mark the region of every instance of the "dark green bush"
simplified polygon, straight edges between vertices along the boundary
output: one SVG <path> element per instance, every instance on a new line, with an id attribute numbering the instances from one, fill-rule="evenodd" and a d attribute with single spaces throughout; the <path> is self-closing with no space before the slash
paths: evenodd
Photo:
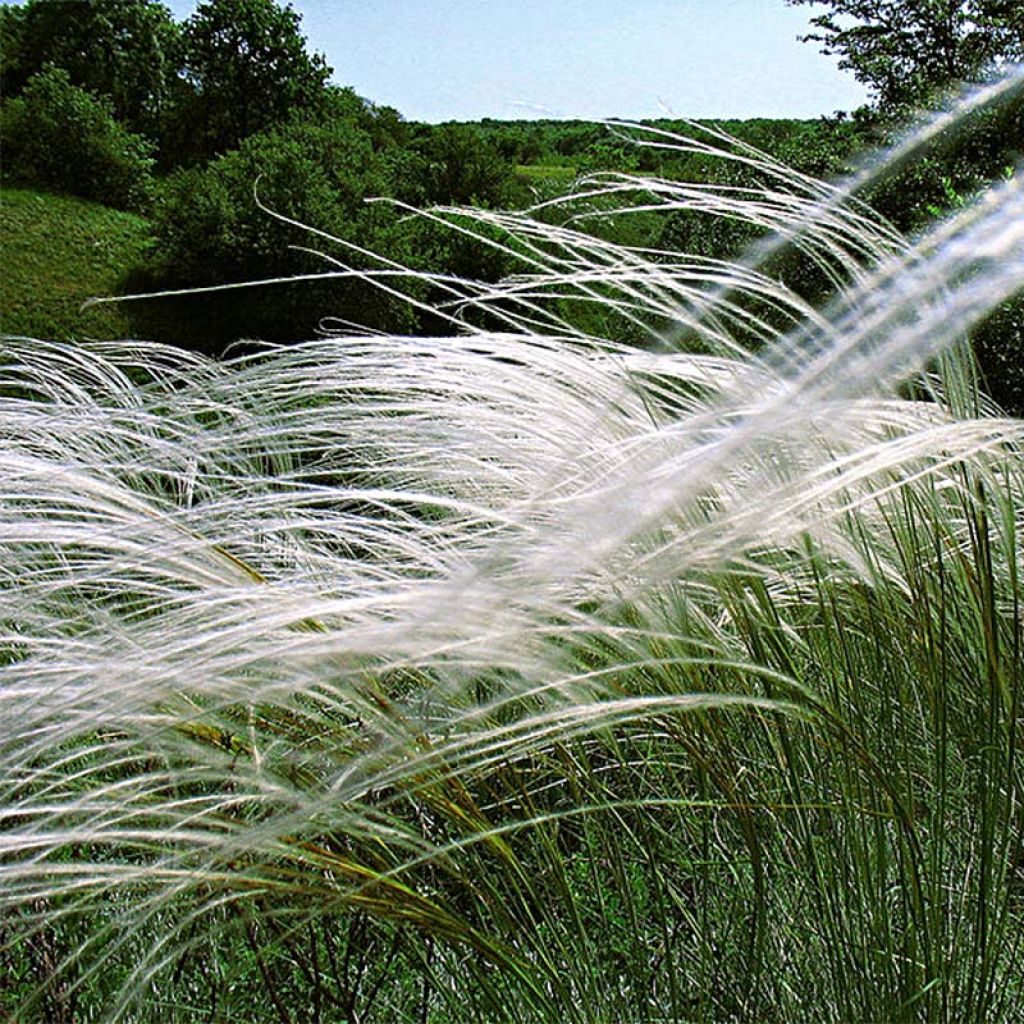
<path id="1" fill-rule="evenodd" d="M 1008 414 L 1024 418 L 1024 291 L 1013 299 L 999 307 L 976 328 L 972 338 L 974 350 L 982 378 L 982 387 Z"/>
<path id="2" fill-rule="evenodd" d="M 296 254 L 287 248 L 293 243 L 314 244 L 308 235 L 260 210 L 260 203 L 279 214 L 361 243 L 372 233 L 376 212 L 362 201 L 385 188 L 368 135 L 350 122 L 316 123 L 300 122 L 249 137 L 241 146 L 203 168 L 176 172 L 162 188 L 155 213 L 155 227 L 169 264 L 205 284 L 260 273 L 281 273 L 296 268 Z"/>
<path id="3" fill-rule="evenodd" d="M 321 325 L 338 320 L 370 329 L 393 332 L 451 330 L 443 319 L 422 314 L 403 297 L 449 299 L 451 294 L 437 295 L 426 282 L 397 274 L 395 265 L 492 280 L 501 275 L 502 262 L 495 249 L 434 225 L 407 219 L 403 210 L 367 199 L 390 196 L 414 206 L 473 203 L 497 206 L 507 197 L 511 167 L 469 128 L 421 126 L 405 147 L 406 127 L 394 110 L 369 106 L 346 90 L 336 90 L 322 103 L 314 120 L 308 113 L 278 127 L 249 137 L 239 147 L 204 166 L 175 172 L 161 186 L 153 215 L 158 258 L 127 283 L 134 289 L 187 288 L 345 270 L 383 270 L 382 289 L 354 275 L 332 281 L 300 282 L 216 294 L 216 306 L 199 296 L 177 301 L 194 327 L 190 332 L 194 346 L 216 351 L 237 338 L 288 341 L 312 337 Z M 150 335 L 149 310 L 141 304 L 135 314 L 140 334 Z M 343 241 L 339 243 L 309 231 L 304 225 Z"/>
<path id="4" fill-rule="evenodd" d="M 879 176 L 861 196 L 901 230 L 911 234 L 918 233 L 934 221 L 968 202 L 989 185 L 1012 171 L 1024 149 L 1024 93 L 1017 91 L 997 104 L 976 111 L 940 132 L 910 160 Z M 880 145 L 890 145 L 901 137 L 905 128 L 882 123 L 878 128 Z"/>
<path id="5" fill-rule="evenodd" d="M 66 70 L 51 66 L 30 79 L 21 96 L 4 102 L 0 116 L 0 142 L 4 155 L 4 178 L 29 182 L 98 201 L 117 208 L 137 210 L 147 207 L 151 191 L 152 145 L 142 137 L 132 133 L 115 120 L 109 102 L 73 85 Z"/>
<path id="6" fill-rule="evenodd" d="M 470 125 L 445 124 L 438 126 L 419 126 L 419 133 L 410 146 L 419 161 L 416 180 L 419 187 L 418 201 L 428 205 L 471 205 L 492 208 L 501 208 L 509 204 L 513 182 L 511 166 L 487 138 Z"/>
<path id="7" fill-rule="evenodd" d="M 366 203 L 365 199 L 390 193 L 389 159 L 374 149 L 372 135 L 351 120 L 337 119 L 314 123 L 300 120 L 250 137 L 239 147 L 201 168 L 179 171 L 166 180 L 155 203 L 154 225 L 159 263 L 152 264 L 131 283 L 136 287 L 196 287 L 342 270 L 333 260 L 357 269 L 379 269 L 380 262 L 310 232 L 297 224 L 309 226 L 363 248 L 401 259 L 404 233 L 396 212 L 385 204 Z M 194 339 L 195 346 L 214 350 L 239 337 L 284 341 L 313 337 L 322 319 L 336 317 L 373 329 L 408 330 L 413 322 L 409 305 L 361 280 L 349 278 L 326 282 L 301 282 L 216 295 L 218 326 L 206 318 L 206 300 L 187 299 L 182 307 L 200 317 Z M 138 316 L 144 320 L 148 312 L 140 306 Z"/>
<path id="8" fill-rule="evenodd" d="M 878 178 L 862 197 L 903 231 L 911 235 L 919 234 L 933 223 L 980 199 L 989 188 L 1014 172 L 1024 148 L 1024 94 L 1019 89 L 995 105 L 982 108 L 938 134 L 917 158 Z M 1024 296 L 1019 296 L 995 310 L 972 334 L 972 345 L 984 388 L 1007 413 L 1024 417 Z M 890 142 L 899 135 L 899 129 L 889 126 L 882 140 Z"/>

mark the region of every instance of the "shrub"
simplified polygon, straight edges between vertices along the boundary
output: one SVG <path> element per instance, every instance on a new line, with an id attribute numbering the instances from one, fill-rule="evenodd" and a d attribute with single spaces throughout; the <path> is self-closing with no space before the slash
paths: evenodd
<path id="1" fill-rule="evenodd" d="M 471 127 L 457 124 L 445 124 L 437 127 L 421 126 L 419 138 L 413 141 L 412 148 L 420 158 L 418 180 L 420 192 L 416 198 L 427 204 L 469 205 L 496 208 L 506 205 L 510 197 L 512 184 L 512 168 L 493 144 Z"/>
<path id="2" fill-rule="evenodd" d="M 384 291 L 352 277 L 326 282 L 301 282 L 217 299 L 217 311 L 199 296 L 182 301 L 183 308 L 195 309 L 193 338 L 206 335 L 196 347 L 212 351 L 241 336 L 283 341 L 312 337 L 322 319 L 339 319 L 373 330 L 407 331 L 418 325 L 432 332 L 447 329 L 434 315 L 417 313 L 401 296 L 426 297 L 431 290 L 424 282 L 396 273 L 392 261 L 430 271 L 496 280 L 505 266 L 494 249 L 448 231 L 439 232 L 426 223 L 406 223 L 389 204 L 365 202 L 373 197 L 390 196 L 410 204 L 501 204 L 511 182 L 509 166 L 471 131 L 449 126 L 425 129 L 409 149 L 398 144 L 405 130 L 390 108 L 370 108 L 345 91 L 336 91 L 317 122 L 301 118 L 253 137 L 203 168 L 176 171 L 161 188 L 154 215 L 160 262 L 132 281 L 132 288 L 216 285 L 225 282 L 331 273 L 348 267 L 389 273 Z M 133 313 L 143 336 L 148 336 L 149 311 L 140 305 Z M 280 217 L 317 229 L 318 237 Z"/>
<path id="3" fill-rule="evenodd" d="M 4 150 L 4 176 L 38 184 L 120 208 L 137 210 L 147 207 L 151 191 L 152 145 L 142 137 L 128 131 L 114 119 L 109 102 L 71 84 L 67 71 L 52 66 L 31 78 L 20 97 L 5 101 L 0 116 L 0 141 Z"/>
<path id="4" fill-rule="evenodd" d="M 154 218 L 156 233 L 165 248 L 164 257 L 192 275 L 201 275 L 210 281 L 232 279 L 255 273 L 273 274 L 295 266 L 295 257 L 287 247 L 300 240 L 310 242 L 309 234 L 268 215 L 259 205 L 332 234 L 346 234 L 354 240 L 367 241 L 372 221 L 362 200 L 382 190 L 369 137 L 348 122 L 337 122 L 326 125 L 300 123 L 250 137 L 236 150 L 222 156 L 204 168 L 176 172 L 161 191 Z"/>
<path id="5" fill-rule="evenodd" d="M 1011 415 L 1024 418 L 1024 293 L 1020 293 L 1013 299 L 999 307 L 978 326 L 972 339 L 984 389 L 1001 408 Z"/>
<path id="6" fill-rule="evenodd" d="M 903 232 L 920 233 L 938 218 L 946 218 L 982 200 L 997 184 L 1013 176 L 1024 147 L 1024 86 L 1020 86 L 999 102 L 981 102 L 966 116 L 957 120 L 923 144 L 913 160 L 897 166 L 892 173 L 882 174 L 863 191 L 865 200 Z M 1024 416 L 1024 298 L 1019 297 L 997 308 L 973 333 L 974 352 L 986 391 L 1010 414 Z"/>
<path id="7" fill-rule="evenodd" d="M 335 119 L 317 123 L 300 120 L 250 137 L 239 147 L 202 168 L 175 172 L 160 189 L 153 216 L 160 263 L 148 269 L 151 286 L 205 286 L 229 282 L 341 271 L 336 261 L 362 268 L 380 267 L 379 263 L 340 244 L 333 243 L 281 218 L 286 218 L 364 248 L 396 253 L 402 239 L 393 210 L 364 200 L 389 192 L 388 161 L 375 151 L 371 134 L 349 119 Z M 224 319 L 232 337 L 208 338 L 207 349 L 240 336 L 282 341 L 312 336 L 322 316 L 338 316 L 373 329 L 401 329 L 411 323 L 408 304 L 388 299 L 362 281 L 348 279 L 326 283 L 285 285 L 217 299 L 232 310 Z M 328 258 L 308 252 L 311 247 L 323 248 Z"/>

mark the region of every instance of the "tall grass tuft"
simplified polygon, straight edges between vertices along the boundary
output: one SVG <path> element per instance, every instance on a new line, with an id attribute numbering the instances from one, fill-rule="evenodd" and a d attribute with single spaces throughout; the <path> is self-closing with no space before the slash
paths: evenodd
<path id="1" fill-rule="evenodd" d="M 757 190 L 608 176 L 526 214 L 442 210 L 429 214 L 514 253 L 523 272 L 494 286 L 438 278 L 451 337 L 337 336 L 217 362 L 142 342 L 75 346 L 5 338 L 0 379 L 0 997 L 13 1019 L 152 1021 L 1015 1021 L 1024 1006 L 1024 731 L 1021 594 L 1024 424 L 1002 417 L 976 390 L 964 334 L 1024 280 L 1024 184 L 1016 173 L 922 238 L 907 242 L 856 199 L 866 174 L 841 188 L 806 179 L 725 138 L 678 139 L 642 128 L 650 144 L 692 147 L 757 171 Z M 610 244 L 588 228 L 594 219 L 652 210 L 746 219 L 774 233 L 742 264 Z M 797 250 L 835 294 L 819 308 L 777 280 L 773 260 Z M 1021 90 L 1019 77 L 964 101 L 983 106 Z M 401 292 L 405 269 L 381 262 L 379 286 Z M 931 125 L 891 157 L 904 160 Z"/>

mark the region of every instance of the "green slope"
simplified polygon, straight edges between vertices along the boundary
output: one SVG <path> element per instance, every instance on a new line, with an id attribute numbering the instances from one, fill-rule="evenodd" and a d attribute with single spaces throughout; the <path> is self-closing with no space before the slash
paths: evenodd
<path id="1" fill-rule="evenodd" d="M 123 293 L 123 278 L 151 244 L 150 225 L 144 218 L 77 198 L 22 188 L 0 188 L 0 332 L 52 339 L 117 338 L 132 336 L 130 322 L 122 309 L 110 304 L 82 310 L 82 303 L 90 297 Z"/>

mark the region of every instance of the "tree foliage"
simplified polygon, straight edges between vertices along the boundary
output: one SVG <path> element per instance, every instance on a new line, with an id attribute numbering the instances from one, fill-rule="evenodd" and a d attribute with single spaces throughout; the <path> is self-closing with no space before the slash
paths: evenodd
<path id="1" fill-rule="evenodd" d="M 50 64 L 64 69 L 74 85 L 110 99 L 113 115 L 134 131 L 152 134 L 158 131 L 159 120 L 169 98 L 176 72 L 173 53 L 178 29 L 166 7 L 154 0 L 29 0 L 24 6 L 4 8 L 0 31 L 0 72 L 4 96 L 19 95 L 31 78 Z"/>
<path id="2" fill-rule="evenodd" d="M 288 5 L 281 6 L 272 0 L 204 0 L 182 27 L 179 64 L 190 92 L 182 98 L 179 122 L 184 131 L 179 141 L 190 145 L 200 159 L 234 148 L 249 136 L 287 119 L 294 111 L 315 106 L 322 97 L 332 70 L 321 55 L 308 53 L 300 28 L 301 16 Z"/>
<path id="3" fill-rule="evenodd" d="M 297 239 L 295 229 L 260 212 L 257 201 L 283 215 L 338 234 L 355 226 L 366 209 L 363 199 L 384 189 L 368 134 L 352 122 L 336 121 L 325 123 L 298 122 L 249 137 L 240 147 L 212 162 L 207 168 L 180 171 L 169 180 L 156 222 L 168 255 L 191 262 L 193 269 L 205 268 L 215 276 L 282 270 L 295 259 L 286 247 Z"/>
<path id="4" fill-rule="evenodd" d="M 822 53 L 839 56 L 839 67 L 852 71 L 857 80 L 868 86 L 881 111 L 894 114 L 926 103 L 936 90 L 960 82 L 977 82 L 1004 63 L 1024 59 L 1024 6 L 1017 0 L 824 0 L 829 10 L 810 19 L 816 31 L 801 38 L 822 43 Z M 816 0 L 786 0 L 793 6 L 822 5 Z"/>
<path id="5" fill-rule="evenodd" d="M 499 207 L 508 201 L 512 170 L 494 146 L 470 126 L 449 123 L 434 127 L 423 126 L 412 147 L 421 159 L 416 181 L 420 193 L 413 199 L 425 203 Z"/>
<path id="6" fill-rule="evenodd" d="M 110 102 L 73 85 L 66 69 L 50 67 L 30 79 L 20 97 L 5 101 L 0 118 L 0 131 L 6 176 L 28 180 L 123 209 L 137 209 L 147 204 L 151 182 L 152 146 L 141 136 L 130 132 L 114 118 Z"/>
<path id="7" fill-rule="evenodd" d="M 372 135 L 356 117 L 337 117 L 324 121 L 299 118 L 249 137 L 237 148 L 201 167 L 178 170 L 163 185 L 153 220 L 161 264 L 149 267 L 150 287 L 219 285 L 228 282 L 325 273 L 340 269 L 336 261 L 366 268 L 367 259 L 309 234 L 300 223 L 370 250 L 395 252 L 397 215 L 385 205 L 365 203 L 366 198 L 392 193 L 388 161 L 374 148 Z M 279 341 L 312 337 L 322 317 L 341 316 L 375 329 L 408 327 L 405 303 L 391 302 L 365 282 L 344 279 L 324 284 L 306 282 L 214 296 L 226 325 L 224 338 L 205 323 L 209 336 L 203 347 L 215 349 L 241 335 Z M 310 252 L 323 247 L 328 258 Z"/>

